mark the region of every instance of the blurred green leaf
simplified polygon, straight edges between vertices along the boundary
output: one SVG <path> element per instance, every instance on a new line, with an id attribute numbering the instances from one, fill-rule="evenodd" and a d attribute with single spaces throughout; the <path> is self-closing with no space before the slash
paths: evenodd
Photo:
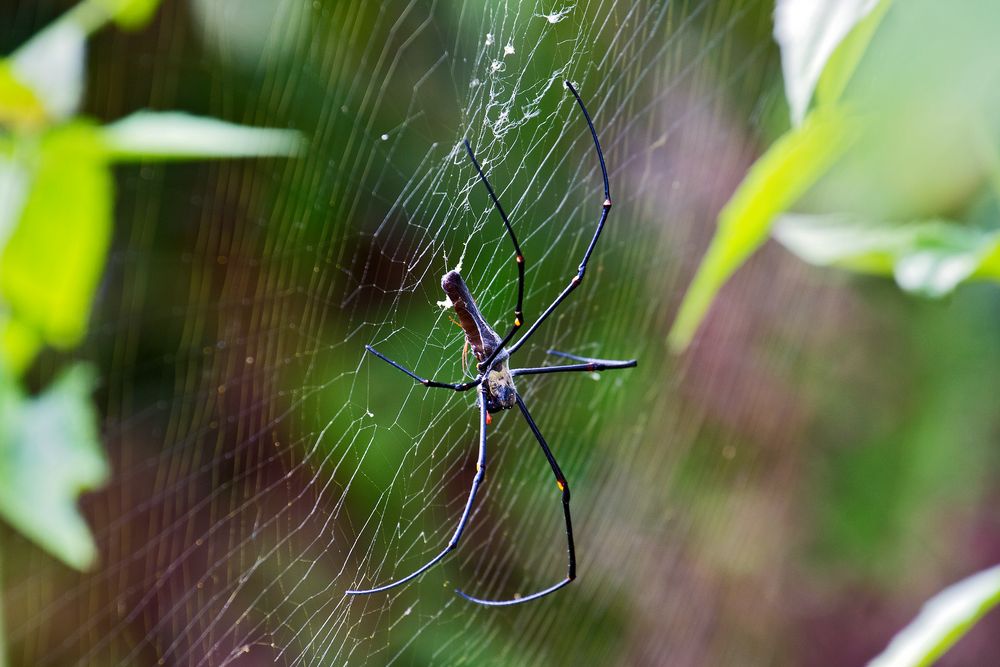
<path id="1" fill-rule="evenodd" d="M 76 500 L 80 493 L 96 488 L 108 478 L 108 468 L 98 439 L 97 418 L 89 396 L 93 385 L 93 373 L 87 366 L 78 365 L 69 369 L 38 397 L 30 398 L 23 396 L 10 375 L 0 373 L 0 515 L 13 526 L 70 566 L 80 569 L 91 567 L 97 552 L 88 527 L 76 508 Z"/>
<path id="2" fill-rule="evenodd" d="M 896 281 L 903 290 L 931 297 L 939 297 L 949 293 L 962 282 L 974 277 L 1000 280 L 1000 233 L 981 231 L 942 221 L 932 221 L 904 224 L 870 223 L 839 215 L 784 215 L 775 225 L 774 236 L 787 248 L 807 262 L 818 265 L 835 266 L 861 272 L 895 276 Z"/>
<path id="3" fill-rule="evenodd" d="M 291 156 L 301 151 L 305 145 L 301 134 L 292 130 L 247 127 L 211 118 L 199 117 L 179 112 L 159 112 L 141 111 L 105 127 L 104 140 L 112 159 L 133 161 L 268 156 Z"/>
<path id="4" fill-rule="evenodd" d="M 8 313 L 0 312 L 0 363 L 5 364 L 10 373 L 17 375 L 24 371 L 31 363 L 42 347 L 42 339 L 38 332 L 32 327 Z"/>
<path id="5" fill-rule="evenodd" d="M 818 104 L 827 105 L 840 101 L 841 96 L 884 16 L 892 4 L 892 0 L 879 0 L 863 19 L 846 35 L 830 56 L 817 82 L 815 94 Z"/>
<path id="6" fill-rule="evenodd" d="M 910 624 L 894 637 L 885 651 L 868 663 L 869 667 L 921 667 L 931 664 L 942 655 L 984 615 L 1000 602 L 1000 566 L 993 566 L 945 589 L 926 602 L 920 613 Z"/>
<path id="7" fill-rule="evenodd" d="M 17 81 L 30 89 L 43 106 L 48 120 L 61 120 L 69 118 L 77 111 L 82 98 L 84 85 L 85 47 L 86 33 L 83 27 L 72 21 L 59 21 L 35 35 L 15 52 L 6 62 Z M 23 97 L 23 91 L 18 95 Z"/>
<path id="8" fill-rule="evenodd" d="M 19 129 L 33 128 L 41 126 L 45 121 L 47 115 L 44 105 L 32 88 L 21 81 L 15 72 L 11 62 L 3 59 L 0 63 L 0 124 Z"/>
<path id="9" fill-rule="evenodd" d="M 1000 4 L 992 0 L 968 0 L 957 13 L 952 6 L 931 0 L 911 0 L 893 3 L 885 13 L 843 91 L 836 91 L 837 52 L 828 64 L 831 75 L 828 93 L 824 93 L 822 78 L 816 94 L 818 105 L 825 95 L 839 97 L 863 118 L 862 137 L 800 206 L 807 212 L 850 213 L 865 220 L 901 222 L 963 216 L 972 202 L 981 197 L 996 166 L 993 156 L 1000 139 L 1000 61 L 997 57 L 996 25 L 1000 25 Z M 857 34 L 852 33 L 841 48 L 854 39 Z"/>
<path id="10" fill-rule="evenodd" d="M 84 333 L 94 292 L 104 265 L 110 235 L 113 183 L 101 148 L 99 131 L 96 127 L 78 122 L 51 131 L 42 139 L 34 164 L 33 178 L 21 217 L 0 255 L 0 302 L 7 307 L 10 320 L 17 326 L 35 331 L 45 343 L 64 348 L 75 345 Z M 11 335 L 5 330 L 0 351 L 10 371 L 16 373 L 24 367 L 23 350 L 10 348 Z M 14 339 L 24 340 L 19 333 Z"/>
<path id="11" fill-rule="evenodd" d="M 845 110 L 837 106 L 816 110 L 808 116 L 803 124 L 780 137 L 753 166 L 719 215 L 718 229 L 685 297 L 669 335 L 669 343 L 674 350 L 682 350 L 687 346 L 719 289 L 732 274 L 766 239 L 775 217 L 786 210 L 831 167 L 856 137 L 854 123 Z"/>
<path id="12" fill-rule="evenodd" d="M 28 191 L 29 176 L 24 166 L 13 160 L 0 156 L 0 209 L 0 249 L 2 249 L 13 230 L 21 214 Z"/>
<path id="13" fill-rule="evenodd" d="M 124 29 L 139 29 L 147 24 L 159 6 L 161 0 L 98 0 L 104 7 L 118 26 Z"/>
<path id="14" fill-rule="evenodd" d="M 786 94 L 789 104 L 793 125 L 799 125 L 803 122 L 815 88 L 831 56 L 847 35 L 879 4 L 879 0 L 814 0 L 810 2 L 800 2 L 796 0 L 778 0 L 775 10 L 774 36 L 780 47 Z M 843 65 L 849 64 L 849 57 L 838 61 Z"/>

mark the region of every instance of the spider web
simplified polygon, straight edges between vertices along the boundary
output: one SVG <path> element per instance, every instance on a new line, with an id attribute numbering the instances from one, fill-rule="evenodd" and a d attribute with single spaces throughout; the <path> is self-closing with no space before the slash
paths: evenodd
<path id="1" fill-rule="evenodd" d="M 741 340 L 762 323 L 738 319 L 709 326 L 701 382 L 682 388 L 689 370 L 665 352 L 665 330 L 719 210 L 755 154 L 759 128 L 781 103 L 768 3 L 727 0 L 515 2 L 283 2 L 168 3 L 143 35 L 103 34 L 92 46 L 88 112 L 110 120 L 142 106 L 185 109 L 250 124 L 297 127 L 311 139 L 301 159 L 142 167 L 118 172 L 117 238 L 83 356 L 104 370 L 98 399 L 116 478 L 84 504 L 103 554 L 98 570 L 78 577 L 31 553 L 5 564 L 7 625 L 16 664 L 322 665 L 371 664 L 686 664 L 715 654 L 723 664 L 749 648 L 764 663 L 779 651 L 754 644 L 776 613 L 762 610 L 744 639 L 712 636 L 717 615 L 748 612 L 768 580 L 735 594 L 700 571 L 698 560 L 719 547 L 698 542 L 675 478 L 677 465 L 705 435 L 705 423 L 737 406 L 774 455 L 797 428 L 767 415 L 776 398 L 733 399 L 752 379 L 734 387 L 715 335 Z M 424 376 L 452 382 L 462 378 L 463 337 L 441 305 L 440 275 L 459 266 L 487 318 L 504 332 L 511 320 L 517 279 L 511 246 L 460 144 L 467 136 L 511 216 L 527 258 L 525 310 L 529 324 L 574 275 L 601 211 L 600 172 L 585 122 L 562 83 L 576 82 L 605 148 L 615 206 L 584 283 L 514 358 L 514 367 L 543 365 L 549 347 L 581 355 L 640 359 L 637 370 L 519 379 L 519 389 L 570 480 L 581 578 L 542 602 L 501 612 L 465 603 L 452 589 L 495 599 L 534 592 L 565 576 L 565 546 L 559 497 L 544 459 L 516 411 L 496 416 L 489 430 L 487 477 L 459 549 L 420 579 L 382 594 L 346 599 L 344 590 L 381 585 L 411 572 L 446 545 L 463 508 L 475 465 L 477 421 L 473 395 L 423 388 L 363 351 L 368 343 Z M 58 8 L 36 3 L 13 11 L 14 30 L 42 25 Z M 758 465 L 778 485 L 794 464 L 763 453 Z M 788 499 L 776 494 L 757 509 L 779 523 Z M 783 333 L 800 345 L 816 307 Z M 735 531 L 728 546 L 740 551 L 753 541 L 750 531 Z M 760 283 L 725 296 L 737 302 Z M 794 270 L 783 284 L 802 288 Z M 725 476 L 722 458 L 708 476 Z"/>

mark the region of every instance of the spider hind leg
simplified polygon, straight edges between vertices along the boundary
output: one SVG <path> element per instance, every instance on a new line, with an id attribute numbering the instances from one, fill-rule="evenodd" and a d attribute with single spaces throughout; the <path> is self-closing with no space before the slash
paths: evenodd
<path id="1" fill-rule="evenodd" d="M 546 596 L 564 587 L 574 580 L 569 577 L 556 584 L 548 588 L 526 596 L 518 597 L 506 600 L 487 600 L 474 597 L 467 594 L 460 590 L 456 589 L 457 594 L 468 601 L 487 606 L 511 606 L 533 601 Z"/>
<path id="2" fill-rule="evenodd" d="M 469 493 L 463 513 L 450 541 L 440 553 L 413 572 L 401 578 L 384 585 L 369 589 L 354 589 L 345 591 L 345 596 L 359 596 L 383 592 L 401 586 L 422 574 L 437 564 L 458 547 L 459 542 L 470 519 L 478 490 L 485 477 L 488 412 L 481 406 L 480 411 L 480 424 L 479 451 L 475 475 Z"/>
<path id="3" fill-rule="evenodd" d="M 489 600 L 473 597 L 460 590 L 456 590 L 456 594 L 471 602 L 487 606 L 509 606 L 526 603 L 546 596 L 566 586 L 576 578 L 576 558 L 570 507 L 570 492 L 568 483 L 552 452 L 530 414 L 521 398 L 517 395 L 516 402 L 538 443 L 552 471 L 561 494 L 567 541 L 567 551 L 568 561 L 566 578 L 559 582 L 547 588 L 523 597 L 517 597 L 506 600 Z"/>

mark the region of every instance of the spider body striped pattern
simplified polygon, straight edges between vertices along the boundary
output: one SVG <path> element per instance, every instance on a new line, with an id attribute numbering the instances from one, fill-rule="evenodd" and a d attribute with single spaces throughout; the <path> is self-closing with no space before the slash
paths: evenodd
<path id="1" fill-rule="evenodd" d="M 503 341 L 482 316 L 469 290 L 458 271 L 450 271 L 442 279 L 442 288 L 458 315 L 460 324 L 465 334 L 468 345 L 477 361 L 481 363 L 490 358 Z M 487 412 L 492 413 L 513 408 L 516 404 L 516 390 L 508 365 L 509 353 L 502 349 L 494 357 L 491 365 L 485 372 L 483 387 Z M 482 373 L 484 368 L 477 368 Z"/>
<path id="2" fill-rule="evenodd" d="M 467 343 L 477 361 L 477 374 L 474 379 L 459 383 L 450 383 L 424 378 L 369 346 L 367 351 L 428 388 L 447 388 L 459 393 L 477 388 L 480 419 L 479 452 L 476 471 L 462 515 L 450 541 L 440 553 L 412 573 L 377 588 L 350 590 L 345 594 L 353 596 L 383 592 L 409 582 L 438 563 L 457 547 L 470 518 L 478 490 L 484 479 L 486 464 L 487 427 L 492 413 L 517 407 L 539 445 L 550 467 L 561 495 L 566 532 L 568 561 L 566 578 L 553 585 L 529 595 L 499 600 L 480 599 L 456 589 L 457 594 L 469 601 L 488 606 L 509 606 L 539 599 L 564 587 L 577 577 L 577 565 L 570 508 L 570 491 L 568 482 L 550 448 L 515 387 L 514 378 L 520 376 L 574 372 L 594 372 L 636 367 L 636 360 L 609 360 L 583 357 L 549 349 L 548 354 L 572 360 L 579 363 L 527 368 L 510 368 L 509 360 L 550 315 L 583 281 L 588 263 L 607 220 L 612 205 L 606 165 L 598 136 L 586 107 L 571 82 L 565 81 L 566 86 L 573 96 L 587 123 L 597 154 L 603 178 L 604 195 L 597 227 L 576 273 L 555 299 L 516 341 L 510 342 L 525 323 L 523 308 L 525 259 L 512 225 L 497 196 L 474 154 L 469 141 L 465 141 L 466 151 L 505 226 L 508 236 L 513 244 L 518 275 L 518 284 L 513 324 L 503 338 L 486 322 L 464 280 L 457 271 L 450 271 L 442 279 L 442 288 L 455 309 Z"/>

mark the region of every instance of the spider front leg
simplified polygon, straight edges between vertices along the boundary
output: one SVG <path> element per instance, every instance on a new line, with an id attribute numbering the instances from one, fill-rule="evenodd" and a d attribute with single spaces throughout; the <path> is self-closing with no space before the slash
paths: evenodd
<path id="1" fill-rule="evenodd" d="M 480 372 L 489 369 L 496 358 L 524 323 L 523 306 L 525 279 L 525 260 L 511 223 L 496 194 L 475 156 L 468 139 L 464 143 L 469 157 L 473 164 L 495 207 L 502 219 L 515 250 L 515 257 L 518 273 L 518 289 L 513 324 L 508 333 L 488 357 L 479 364 Z"/>
<path id="2" fill-rule="evenodd" d="M 569 283 L 550 305 L 542 313 L 531 326 L 508 350 L 512 354 L 524 344 L 559 305 L 582 283 L 588 264 L 597 244 L 608 217 L 612 205 L 609 182 L 605 160 L 598 136 L 588 111 L 581 98 L 569 80 L 564 83 L 574 97 L 585 118 L 595 146 L 602 174 L 604 197 L 602 204 L 602 209 L 596 229 L 585 252 L 576 274 L 570 279 Z"/>
<path id="3" fill-rule="evenodd" d="M 480 402 L 480 429 L 479 450 L 477 469 L 462 516 L 454 533 L 447 546 L 437 555 L 425 564 L 410 574 L 400 579 L 372 589 L 349 590 L 344 593 L 351 596 L 372 594 L 382 592 L 402 585 L 417 577 L 441 561 L 452 551 L 456 549 L 470 518 L 475 499 L 479 488 L 484 478 L 486 463 L 487 417 L 485 394 L 485 389 L 481 389 L 482 394 Z M 372 350 L 375 355 L 382 356 Z"/>
<path id="4" fill-rule="evenodd" d="M 367 351 L 399 370 L 403 372 L 426 387 L 451 389 L 457 392 L 463 392 L 480 385 L 483 379 L 482 373 L 474 380 L 462 383 L 446 383 L 423 378 L 419 376 L 400 364 L 382 354 L 369 345 L 364 346 Z"/>
<path id="5" fill-rule="evenodd" d="M 457 594 L 469 601 L 488 606 L 509 606 L 532 601 L 541 598 L 558 590 L 572 582 L 576 577 L 576 564 L 575 547 L 570 508 L 570 492 L 568 483 L 555 458 L 521 398 L 518 394 L 516 398 L 518 406 L 543 452 L 550 466 L 561 494 L 564 513 L 567 542 L 568 558 L 568 566 L 567 577 L 553 586 L 526 596 L 505 600 L 485 600 L 470 596 L 460 590 L 456 590 Z"/>
<path id="6" fill-rule="evenodd" d="M 636 367 L 638 360 L 611 360 L 583 357 L 553 350 L 547 350 L 548 354 L 567 358 L 585 363 L 556 366 L 551 366 L 532 368 L 511 369 L 511 376 L 558 373 L 567 372 L 595 372 Z"/>

